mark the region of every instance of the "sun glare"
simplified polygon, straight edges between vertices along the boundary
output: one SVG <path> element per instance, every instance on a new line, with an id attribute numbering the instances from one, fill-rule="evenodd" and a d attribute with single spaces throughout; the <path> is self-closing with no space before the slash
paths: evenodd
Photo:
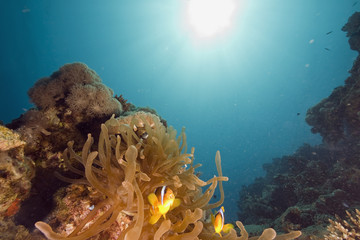
<path id="1" fill-rule="evenodd" d="M 188 21 L 193 31 L 200 37 L 211 37 L 218 34 L 222 32 L 231 26 L 231 22 L 236 6 L 234 0 L 189 0 L 187 8 Z"/>

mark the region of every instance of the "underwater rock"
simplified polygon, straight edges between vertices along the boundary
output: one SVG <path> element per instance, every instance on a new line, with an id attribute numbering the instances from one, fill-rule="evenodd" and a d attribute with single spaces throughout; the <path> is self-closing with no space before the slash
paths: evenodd
<path id="1" fill-rule="evenodd" d="M 312 146 L 305 144 L 297 150 L 295 154 L 274 159 L 272 163 L 264 164 L 263 168 L 266 172 L 266 176 L 256 179 L 254 183 L 243 187 L 240 192 L 239 211 L 238 216 L 247 224 L 265 225 L 279 231 L 301 229 L 304 234 L 299 239 L 324 239 L 329 219 L 334 219 L 335 214 L 343 218 L 347 209 L 354 209 L 360 205 L 360 166 L 359 158 L 360 154 L 360 66 L 360 57 L 358 56 L 350 72 L 351 76 L 345 80 L 345 85 L 334 89 L 331 95 L 307 111 L 306 122 L 312 127 L 311 131 L 322 135 L 324 144 L 317 146 Z M 360 47 L 360 13 L 356 13 L 348 19 L 350 20 L 341 30 L 346 31 L 352 49 L 359 51 Z M 340 239 L 332 236 L 327 239 Z M 333 224 L 331 230 L 337 227 Z M 254 212 L 254 208 L 261 209 Z"/>
<path id="2" fill-rule="evenodd" d="M 16 225 L 12 220 L 13 219 L 9 219 L 5 221 L 4 220 L 0 220 L 0 240 L 25 240 L 37 240 L 46 239 L 39 237 L 41 238 L 34 238 L 30 237 L 29 231 L 24 226 L 20 225 Z"/>
<path id="3" fill-rule="evenodd" d="M 340 189 L 336 189 L 330 193 L 322 195 L 319 196 L 317 200 L 314 204 L 317 211 L 319 212 L 328 213 L 332 215 L 334 215 L 338 213 L 339 207 L 340 206 L 345 202 L 348 197 L 346 192 Z"/>
<path id="4" fill-rule="evenodd" d="M 355 12 L 349 19 L 348 21 L 342 29 L 342 31 L 348 32 L 347 33 L 348 38 L 349 36 L 349 43 L 352 50 L 360 51 L 360 12 Z"/>
<path id="5" fill-rule="evenodd" d="M 47 220 L 51 225 L 56 226 L 56 231 L 68 235 L 75 230 L 75 229 L 90 212 L 94 211 L 96 205 L 100 203 L 103 199 L 103 195 L 98 191 L 87 185 L 76 184 L 72 184 L 64 189 L 60 189 L 54 196 L 56 203 L 56 207 L 47 218 Z M 121 212 L 115 222 L 107 229 L 98 234 L 97 236 L 89 239 L 118 239 L 121 232 L 123 232 L 129 225 L 132 221 L 132 217 L 122 213 Z M 105 206 L 101 209 L 100 209 L 94 217 L 96 219 L 108 210 L 109 206 Z M 92 220 L 88 223 L 91 224 Z"/>
<path id="6" fill-rule="evenodd" d="M 0 151 L 7 151 L 13 148 L 16 148 L 26 144 L 25 142 L 21 140 L 19 134 L 16 133 L 5 127 L 0 125 Z"/>
<path id="7" fill-rule="evenodd" d="M 360 59 L 358 56 L 350 72 L 351 76 L 346 79 L 344 86 L 340 86 L 334 89 L 330 96 L 324 99 L 319 103 L 307 111 L 306 122 L 312 127 L 311 131 L 314 133 L 320 133 L 324 141 L 331 144 L 335 144 L 341 142 L 353 142 L 360 139 L 360 84 L 359 86 L 360 78 Z M 349 22 L 341 30 L 346 31 L 349 38 L 349 42 L 352 49 L 359 51 L 360 47 L 360 13 L 356 12 L 349 18 Z"/>
<path id="8" fill-rule="evenodd" d="M 21 140 L 19 135 L 11 130 L 3 126 L 0 126 L 0 233 L 0 239 L 24 239 L 29 233 L 25 227 L 21 225 L 16 225 L 14 222 L 14 217 L 18 212 L 22 203 L 28 196 L 32 185 L 31 181 L 34 176 L 34 164 L 29 157 L 24 156 L 24 148 L 25 142 Z"/>
<path id="9" fill-rule="evenodd" d="M 6 217 L 10 217 L 16 214 L 19 209 L 21 202 L 28 196 L 31 186 L 31 180 L 34 175 L 34 166 L 32 161 L 24 155 L 24 147 L 25 143 L 19 139 L 19 135 L 4 126 L 0 126 L 1 149 L 0 152 L 0 218 Z"/>
<path id="10" fill-rule="evenodd" d="M 264 164 L 264 170 L 267 172 L 265 177 L 257 178 L 254 183 L 244 187 L 240 192 L 240 199 L 238 205 L 239 210 L 238 217 L 246 224 L 266 225 L 267 227 L 271 227 L 278 231 L 287 231 L 300 229 L 311 235 L 310 228 L 315 231 L 324 232 L 329 218 L 333 218 L 334 214 L 342 215 L 349 205 L 356 205 L 360 203 L 358 194 L 355 196 L 359 187 L 359 181 L 353 178 L 355 173 L 352 167 L 343 162 L 339 162 L 339 159 L 343 159 L 346 155 L 341 151 L 330 150 L 325 146 L 316 146 L 304 145 L 293 155 L 275 159 L 271 164 Z"/>

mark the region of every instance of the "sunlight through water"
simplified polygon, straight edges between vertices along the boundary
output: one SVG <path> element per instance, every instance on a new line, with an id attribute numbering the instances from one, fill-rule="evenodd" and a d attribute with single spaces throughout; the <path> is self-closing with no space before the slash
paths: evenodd
<path id="1" fill-rule="evenodd" d="M 223 32 L 231 26 L 231 23 L 236 7 L 234 0 L 190 0 L 187 7 L 188 21 L 190 26 L 194 32 L 198 37 L 211 37 L 218 34 Z"/>

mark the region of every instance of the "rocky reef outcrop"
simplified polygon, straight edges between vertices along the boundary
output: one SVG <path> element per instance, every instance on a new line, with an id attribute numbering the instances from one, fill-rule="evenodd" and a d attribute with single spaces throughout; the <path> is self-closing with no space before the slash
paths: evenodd
<path id="1" fill-rule="evenodd" d="M 15 224 L 14 217 L 18 213 L 23 201 L 29 197 L 31 188 L 31 182 L 35 174 L 34 162 L 29 157 L 25 156 L 24 151 L 25 142 L 21 140 L 20 135 L 9 129 L 3 126 L 0 126 L 0 228 L 1 234 L 0 239 L 24 239 L 30 233 L 24 226 Z"/>
<path id="2" fill-rule="evenodd" d="M 360 133 L 359 129 L 360 123 L 360 59 L 358 56 L 349 72 L 351 75 L 345 80 L 345 84 L 334 89 L 330 96 L 324 99 L 319 103 L 307 111 L 306 122 L 312 127 L 311 131 L 314 133 L 319 133 L 325 142 L 334 145 L 340 143 L 348 144 L 352 145 L 356 148 L 355 142 L 358 142 L 360 138 Z M 358 12 L 349 18 L 348 23 L 341 29 L 347 32 L 351 49 L 360 52 L 360 13 Z"/>
<path id="3" fill-rule="evenodd" d="M 323 144 L 316 146 L 305 144 L 297 150 L 295 154 L 274 159 L 271 163 L 262 166 L 266 172 L 266 177 L 257 178 L 254 183 L 242 188 L 238 205 L 239 209 L 238 217 L 246 224 L 255 224 L 274 227 L 277 231 L 286 231 L 300 229 L 304 232 L 302 239 L 323 239 L 330 219 L 337 215 L 341 217 L 345 217 L 345 210 L 359 208 L 360 204 L 360 81 L 360 57 L 357 57 L 350 72 L 350 76 L 345 80 L 345 84 L 334 89 L 330 96 L 324 99 L 319 103 L 307 111 L 306 122 L 312 127 L 311 132 L 320 134 L 323 139 Z M 360 52 L 360 13 L 358 12 L 349 18 L 348 23 L 341 29 L 347 32 L 351 49 Z"/>

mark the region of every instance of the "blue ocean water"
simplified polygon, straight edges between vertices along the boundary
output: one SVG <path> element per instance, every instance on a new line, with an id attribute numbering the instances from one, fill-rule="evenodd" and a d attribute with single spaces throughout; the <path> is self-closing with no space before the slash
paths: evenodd
<path id="1" fill-rule="evenodd" d="M 186 26 L 186 5 L 190 0 L 153 0 L 149 1 L 123 0 L 98 1 L 94 0 L 19 0 L 15 1 L 0 1 L 0 24 L 1 28 L 0 47 L 0 69 L 2 86 L 0 90 L 0 121 L 9 122 L 31 107 L 26 92 L 41 77 L 48 76 L 66 63 L 83 62 L 99 74 L 105 84 L 137 106 L 150 106 L 179 131 L 185 125 L 189 148 L 195 146 L 195 161 L 203 164 L 200 170 L 204 180 L 211 178 L 216 172 L 214 158 L 217 150 L 221 151 L 223 174 L 231 179 L 224 184 L 226 217 L 228 222 L 236 220 L 238 193 L 242 185 L 251 183 L 255 177 L 263 175 L 262 164 L 286 154 L 291 154 L 303 143 L 317 144 L 321 141 L 320 137 L 312 134 L 304 119 L 307 109 L 326 97 L 349 76 L 348 72 L 357 53 L 350 50 L 345 33 L 340 30 L 351 15 L 360 9 L 360 4 L 355 0 L 312 0 L 294 1 L 276 0 L 240 1 L 232 26 L 225 34 L 211 39 L 196 38 Z"/>

